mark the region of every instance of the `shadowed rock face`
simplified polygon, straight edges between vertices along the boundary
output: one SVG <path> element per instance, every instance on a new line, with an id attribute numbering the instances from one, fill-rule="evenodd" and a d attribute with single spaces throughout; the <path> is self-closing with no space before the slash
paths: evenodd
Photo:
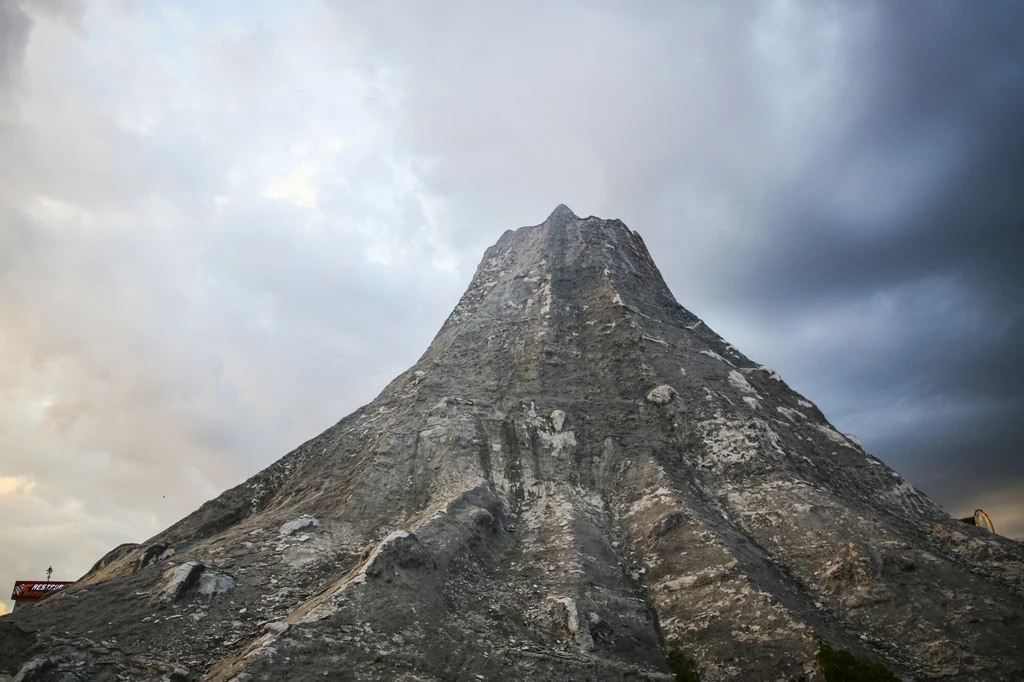
<path id="1" fill-rule="evenodd" d="M 27 680 L 87 679 L 194 680 L 671 680 L 666 651 L 676 648 L 696 661 L 703 680 L 816 680 L 816 638 L 883 663 L 903 678 L 1024 679 L 1024 545 L 961 524 L 830 424 L 813 404 L 789 389 L 776 373 L 746 358 L 675 301 L 639 236 L 618 220 L 581 219 L 561 205 L 542 225 L 507 232 L 485 254 L 471 285 L 422 358 L 371 403 L 139 547 L 120 547 L 64 593 L 0 620 L 0 672 Z"/>

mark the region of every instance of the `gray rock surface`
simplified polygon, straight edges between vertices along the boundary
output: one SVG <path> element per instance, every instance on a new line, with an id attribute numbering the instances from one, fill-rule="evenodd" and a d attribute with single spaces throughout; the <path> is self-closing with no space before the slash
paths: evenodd
<path id="1" fill-rule="evenodd" d="M 0 619 L 0 673 L 21 680 L 507 680 L 671 680 L 666 651 L 676 649 L 695 660 L 703 680 L 817 680 L 816 638 L 883 663 L 904 679 L 1024 680 L 1024 545 L 961 524 L 850 438 L 838 433 L 813 404 L 790 389 L 776 373 L 748 359 L 675 301 L 638 235 L 618 220 L 581 219 L 561 205 L 542 225 L 507 232 L 486 253 L 469 288 L 422 358 L 364 407 L 147 542 L 115 549 L 76 584 L 38 605 Z"/>

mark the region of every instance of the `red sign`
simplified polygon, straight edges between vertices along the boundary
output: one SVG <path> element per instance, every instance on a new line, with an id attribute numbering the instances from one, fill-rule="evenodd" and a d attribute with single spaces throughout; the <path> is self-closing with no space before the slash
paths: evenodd
<path id="1" fill-rule="evenodd" d="M 74 581 L 16 581 L 11 598 L 13 600 L 38 600 L 48 595 L 61 590 Z"/>

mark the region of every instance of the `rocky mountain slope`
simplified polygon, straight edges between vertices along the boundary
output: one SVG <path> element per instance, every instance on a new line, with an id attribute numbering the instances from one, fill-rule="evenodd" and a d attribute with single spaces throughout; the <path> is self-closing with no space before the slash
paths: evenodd
<path id="1" fill-rule="evenodd" d="M 776 373 L 745 357 L 675 301 L 639 236 L 618 220 L 582 219 L 560 205 L 543 224 L 507 232 L 486 253 L 469 288 L 422 358 L 370 403 L 149 541 L 115 548 L 75 585 L 38 605 L 0 619 L 0 675 L 19 680 L 402 680 L 674 680 L 695 668 L 702 680 L 820 680 L 819 641 L 881 663 L 902 679 L 1024 680 L 1024 545 L 959 523 L 849 437 L 839 434 L 811 402 L 792 391 Z"/>

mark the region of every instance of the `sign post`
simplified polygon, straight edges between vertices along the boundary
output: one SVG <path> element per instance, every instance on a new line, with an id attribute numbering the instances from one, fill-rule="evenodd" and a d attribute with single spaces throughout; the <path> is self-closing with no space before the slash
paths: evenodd
<path id="1" fill-rule="evenodd" d="M 36 603 L 44 598 L 62 590 L 74 581 L 41 581 L 19 580 L 15 582 L 11 598 L 15 603 L 13 611 L 17 611 L 21 607 Z M 52 568 L 48 570 L 48 579 L 52 572 Z"/>

